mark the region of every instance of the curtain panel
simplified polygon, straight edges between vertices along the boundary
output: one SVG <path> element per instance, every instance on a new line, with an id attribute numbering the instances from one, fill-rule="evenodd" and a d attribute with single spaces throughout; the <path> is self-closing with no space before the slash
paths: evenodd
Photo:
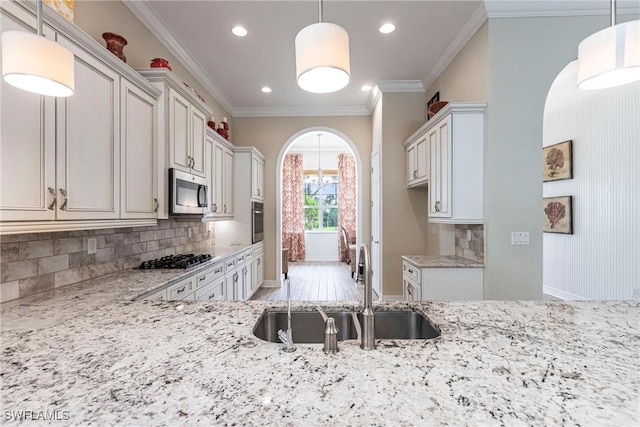
<path id="1" fill-rule="evenodd" d="M 356 173 L 355 160 L 352 154 L 343 153 L 338 155 L 338 176 L 339 182 L 338 207 L 338 225 L 345 228 L 350 243 L 355 243 L 356 239 L 356 225 L 357 221 L 356 214 Z M 344 248 L 343 239 L 339 237 L 339 253 L 340 261 L 343 262 L 348 259 L 348 247 Z"/>
<path id="2" fill-rule="evenodd" d="M 289 154 L 285 156 L 282 173 L 282 242 L 283 248 L 289 248 L 289 261 L 305 260 L 304 212 L 303 177 L 303 158 L 301 154 Z"/>

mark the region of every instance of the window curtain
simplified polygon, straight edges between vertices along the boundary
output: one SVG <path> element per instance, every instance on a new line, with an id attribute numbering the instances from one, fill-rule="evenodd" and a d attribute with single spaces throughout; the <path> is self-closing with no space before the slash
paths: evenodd
<path id="1" fill-rule="evenodd" d="M 289 261 L 305 260 L 304 212 L 303 177 L 303 158 L 301 154 L 289 154 L 285 156 L 282 173 L 282 242 L 283 248 L 289 248 Z"/>
<path id="2" fill-rule="evenodd" d="M 347 233 L 349 239 L 349 243 L 355 243 L 356 239 L 356 173 L 355 160 L 352 154 L 343 153 L 338 155 L 338 175 L 339 183 L 338 206 L 338 221 L 339 227 L 344 227 Z M 343 239 L 339 238 L 339 253 L 340 261 L 343 262 L 347 260 L 348 248 L 344 248 Z"/>

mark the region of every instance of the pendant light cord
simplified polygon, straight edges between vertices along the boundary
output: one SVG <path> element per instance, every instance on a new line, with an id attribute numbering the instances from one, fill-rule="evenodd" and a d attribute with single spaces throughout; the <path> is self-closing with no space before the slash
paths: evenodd
<path id="1" fill-rule="evenodd" d="M 42 15 L 43 13 L 43 9 L 42 0 L 36 0 L 36 7 L 37 29 L 37 34 L 38 36 L 42 36 L 43 30 L 43 19 Z"/>
<path id="2" fill-rule="evenodd" d="M 611 26 L 615 26 L 616 24 L 616 0 L 611 0 L 610 11 L 610 20 Z"/>
<path id="3" fill-rule="evenodd" d="M 318 12 L 319 14 L 319 23 L 322 23 L 323 21 L 323 5 L 322 0 L 319 0 Z"/>

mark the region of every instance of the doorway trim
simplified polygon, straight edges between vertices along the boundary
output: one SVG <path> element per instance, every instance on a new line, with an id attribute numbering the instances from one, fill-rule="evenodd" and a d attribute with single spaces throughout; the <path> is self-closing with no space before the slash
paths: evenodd
<path id="1" fill-rule="evenodd" d="M 276 164 L 276 241 L 275 245 L 276 261 L 276 282 L 280 287 L 282 284 L 282 205 L 282 169 L 285 156 L 292 144 L 301 136 L 305 134 L 320 131 L 331 133 L 341 138 L 349 145 L 356 162 L 356 174 L 357 178 L 356 187 L 357 229 L 356 244 L 358 248 L 363 241 L 363 190 L 362 186 L 363 178 L 363 166 L 361 157 L 357 147 L 351 139 L 343 133 L 333 128 L 325 126 L 314 126 L 300 130 L 291 136 L 282 147 L 279 153 Z"/>

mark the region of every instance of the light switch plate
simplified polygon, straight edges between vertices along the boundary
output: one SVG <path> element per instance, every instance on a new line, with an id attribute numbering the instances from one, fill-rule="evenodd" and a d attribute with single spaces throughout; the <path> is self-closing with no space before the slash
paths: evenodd
<path id="1" fill-rule="evenodd" d="M 529 245 L 530 243 L 529 236 L 529 232 L 512 232 L 511 235 L 511 245 Z"/>
<path id="2" fill-rule="evenodd" d="M 88 245 L 87 253 L 90 254 L 95 254 L 97 251 L 97 238 L 93 237 L 87 239 L 87 247 Z"/>

